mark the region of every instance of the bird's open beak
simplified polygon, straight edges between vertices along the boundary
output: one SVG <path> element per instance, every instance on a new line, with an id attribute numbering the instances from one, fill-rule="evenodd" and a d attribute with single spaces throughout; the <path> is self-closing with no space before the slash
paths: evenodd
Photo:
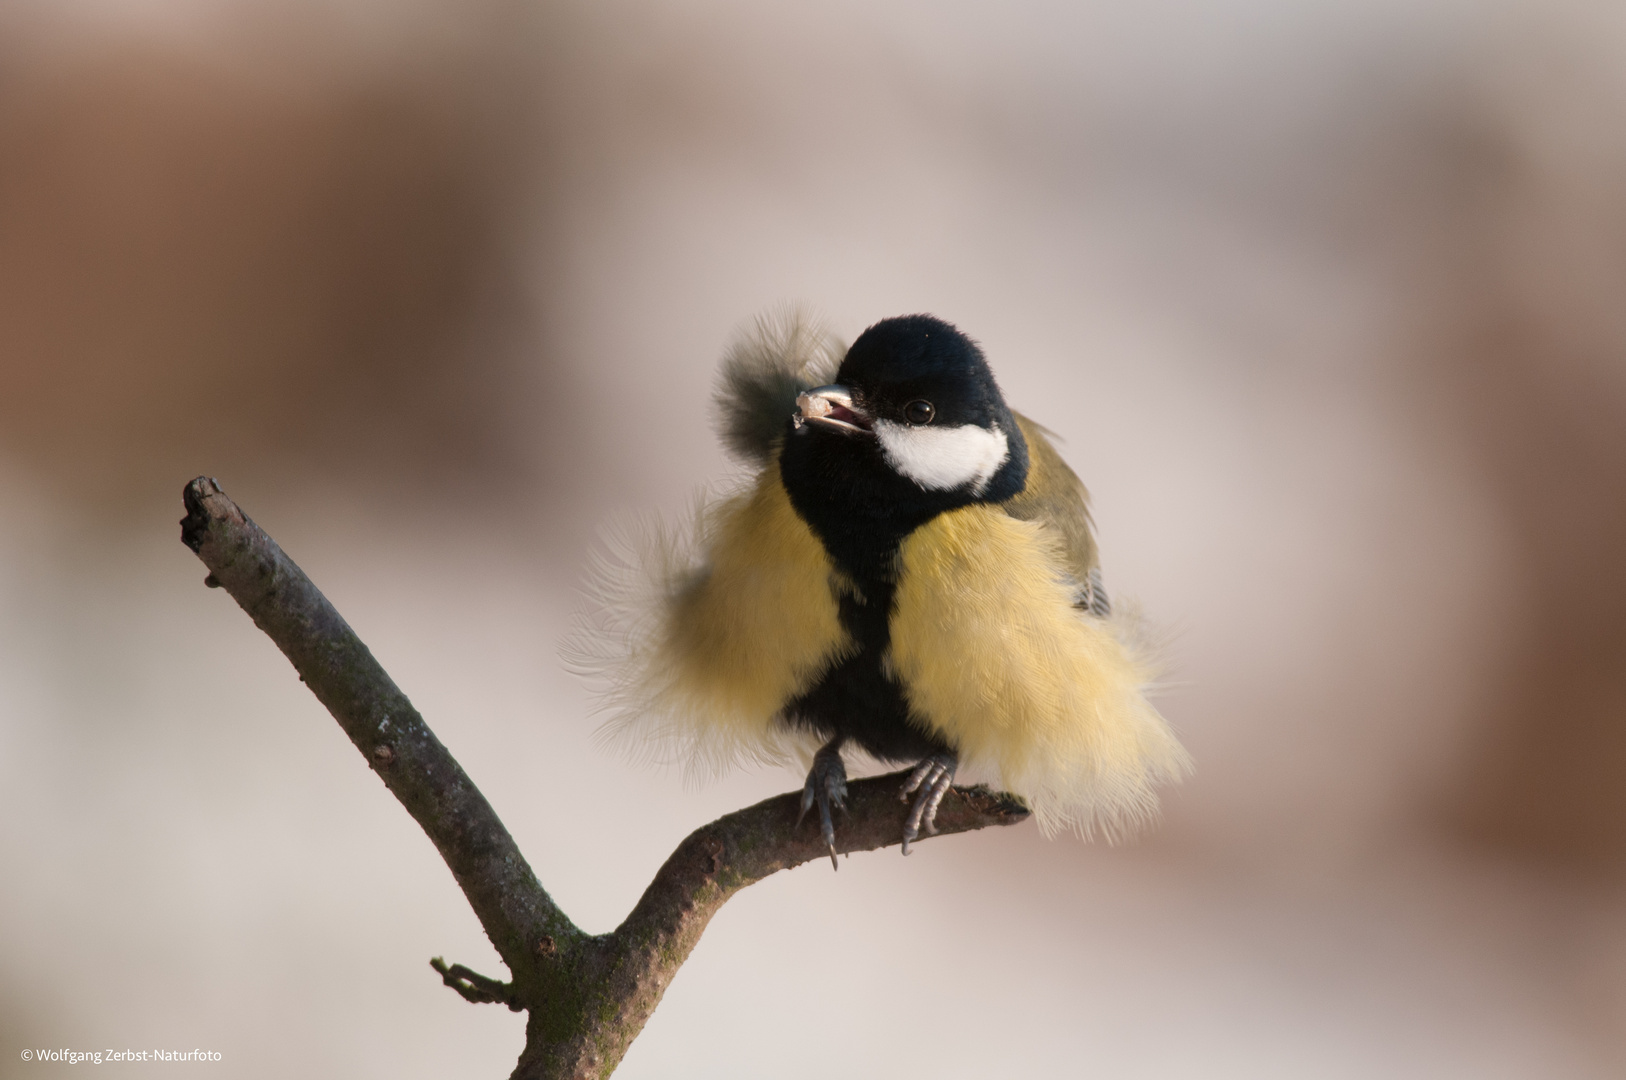
<path id="1" fill-rule="evenodd" d="M 798 412 L 793 418 L 798 428 L 807 422 L 849 433 L 867 433 L 872 430 L 871 418 L 854 403 L 851 393 L 845 386 L 831 384 L 807 390 L 797 397 Z"/>

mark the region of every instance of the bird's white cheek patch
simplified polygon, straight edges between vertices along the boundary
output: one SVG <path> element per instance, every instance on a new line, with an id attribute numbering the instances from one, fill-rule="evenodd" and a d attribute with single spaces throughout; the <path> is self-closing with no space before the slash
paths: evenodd
<path id="1" fill-rule="evenodd" d="M 995 425 L 989 430 L 975 425 L 918 427 L 878 419 L 873 426 L 887 461 L 896 471 L 928 490 L 950 490 L 970 484 L 974 492 L 980 493 L 1009 456 L 1008 437 Z"/>

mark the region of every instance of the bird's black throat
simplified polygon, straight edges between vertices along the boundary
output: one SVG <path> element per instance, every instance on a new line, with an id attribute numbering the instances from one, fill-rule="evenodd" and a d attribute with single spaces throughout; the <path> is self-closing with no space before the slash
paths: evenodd
<path id="1" fill-rule="evenodd" d="M 882 760 L 909 761 L 953 751 L 912 716 L 903 687 L 888 670 L 891 619 L 901 567 L 899 549 L 908 535 L 940 514 L 977 503 L 1000 503 L 1022 492 L 1027 482 L 1029 461 L 1026 443 L 977 345 L 951 325 L 928 315 L 887 319 L 870 327 L 852 344 L 835 375 L 836 403 L 849 402 L 852 424 L 820 423 L 823 414 L 799 414 L 804 422 L 787 424 L 779 458 L 780 478 L 794 508 L 818 538 L 840 574 L 832 581 L 842 625 L 856 646 L 855 653 L 831 667 L 809 691 L 784 707 L 787 722 L 815 731 L 827 739 L 848 738 Z M 979 429 L 1004 434 L 1006 454 L 993 475 L 942 489 L 916 480 L 884 454 L 878 424 L 899 428 Z"/>
<path id="2" fill-rule="evenodd" d="M 953 749 L 912 719 L 902 686 L 885 668 L 901 544 L 909 534 L 939 514 L 975 500 L 962 493 L 929 491 L 885 468 L 873 438 L 806 428 L 788 434 L 780 455 L 780 476 L 797 514 L 809 525 L 846 581 L 836 586 L 841 624 L 858 649 L 828 670 L 812 688 L 786 706 L 783 714 L 788 722 L 827 739 L 846 737 L 880 760 L 910 762 Z"/>

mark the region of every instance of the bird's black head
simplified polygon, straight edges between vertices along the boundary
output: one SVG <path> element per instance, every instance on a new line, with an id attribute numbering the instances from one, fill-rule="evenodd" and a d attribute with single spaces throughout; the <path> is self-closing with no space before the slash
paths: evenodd
<path id="1" fill-rule="evenodd" d="M 913 315 L 884 320 L 869 328 L 854 342 L 840 366 L 836 383 L 801 394 L 781 456 L 782 478 L 795 506 L 842 563 L 869 561 L 877 545 L 889 556 L 903 536 L 939 513 L 975 502 L 1000 502 L 1022 491 L 1028 468 L 1027 447 L 978 346 L 953 326 L 931 316 Z"/>

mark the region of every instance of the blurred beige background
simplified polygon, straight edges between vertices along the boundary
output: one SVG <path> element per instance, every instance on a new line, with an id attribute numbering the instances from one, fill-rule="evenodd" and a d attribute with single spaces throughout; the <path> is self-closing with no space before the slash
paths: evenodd
<path id="1" fill-rule="evenodd" d="M 796 870 L 743 893 L 719 916 L 617 1075 L 635 1077 L 1594 1078 L 1626 1070 L 1626 125 L 1626 8 L 1604 3 L 1207 0 L 993 4 L 439 0 L 12 0 L 0 21 L 0 1076 L 35 1077 L 64 1067 L 20 1062 L 22 1048 L 203 1047 L 226 1059 L 187 1070 L 236 1077 L 506 1076 L 523 1040 L 518 1016 L 460 1001 L 427 968 L 432 955 L 501 970 L 440 860 L 274 651 L 177 541 L 181 485 L 214 474 L 332 596 L 494 802 L 549 888 L 586 929 L 612 928 L 679 837 L 716 814 L 800 783 L 789 773 L 742 774 L 699 792 L 597 750 L 584 694 L 554 659 L 593 530 L 618 511 L 680 511 L 695 486 L 729 471 L 708 430 L 712 365 L 734 327 L 772 303 L 806 301 L 850 336 L 884 315 L 931 310 L 981 339 L 1013 403 L 1058 432 L 1094 495 L 1109 583 L 1174 631 L 1177 680 L 1162 702 L 1199 764 L 1153 836 L 1122 849 L 1040 839 L 1030 826 Z"/>

